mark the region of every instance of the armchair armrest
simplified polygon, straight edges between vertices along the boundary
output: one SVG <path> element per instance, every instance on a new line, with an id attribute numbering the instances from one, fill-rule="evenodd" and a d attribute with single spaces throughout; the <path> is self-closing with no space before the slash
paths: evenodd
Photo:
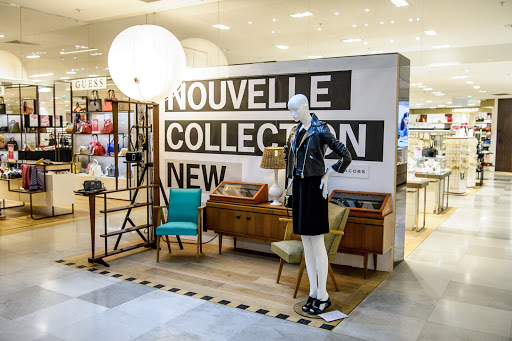
<path id="1" fill-rule="evenodd" d="M 199 210 L 201 211 L 205 209 L 207 207 L 203 206 L 199 206 L 198 209 Z"/>
<path id="2" fill-rule="evenodd" d="M 293 231 L 293 220 L 289 218 L 279 218 L 280 223 L 281 222 L 285 222 L 286 223 L 286 227 L 283 240 L 289 240 L 291 239 L 291 235 Z"/>
<path id="3" fill-rule="evenodd" d="M 334 230 L 329 230 L 329 234 L 340 235 L 344 235 L 344 231 Z"/>
<path id="4" fill-rule="evenodd" d="M 157 205 L 159 206 L 155 205 L 154 204 L 153 208 L 168 208 L 168 206 L 164 205 Z"/>

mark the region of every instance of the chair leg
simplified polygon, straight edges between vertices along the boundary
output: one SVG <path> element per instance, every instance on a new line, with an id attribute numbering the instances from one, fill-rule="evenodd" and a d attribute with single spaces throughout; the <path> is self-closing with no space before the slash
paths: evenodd
<path id="1" fill-rule="evenodd" d="M 335 277 L 330 263 L 329 263 L 328 267 L 328 271 L 331 278 L 333 282 L 334 286 L 336 290 L 336 292 L 340 292 L 339 291 Z"/>
<path id="2" fill-rule="evenodd" d="M 277 275 L 276 283 L 279 283 L 280 278 L 284 262 L 284 261 L 281 257 L 280 262 Z"/>
<path id="3" fill-rule="evenodd" d="M 219 242 L 219 254 L 221 254 L 222 248 L 222 233 L 220 233 L 218 234 Z"/>
<path id="4" fill-rule="evenodd" d="M 165 236 L 166 238 L 167 245 L 168 247 L 169 253 L 171 253 L 171 249 L 170 245 L 169 236 Z"/>
<path id="5" fill-rule="evenodd" d="M 200 248 L 200 243 L 201 245 L 200 241 L 201 237 L 200 239 L 200 235 L 198 232 L 196 247 L 196 262 L 199 262 Z"/>
<path id="6" fill-rule="evenodd" d="M 161 236 L 159 235 L 157 235 L 157 251 L 156 260 L 157 264 L 159 262 L 159 258 L 160 244 L 160 240 Z"/>
<path id="7" fill-rule="evenodd" d="M 296 282 L 295 289 L 294 293 L 293 298 L 296 298 L 299 286 L 300 286 L 301 278 L 302 278 L 305 266 L 305 258 L 303 253 L 302 259 L 300 265 L 299 271 Z"/>

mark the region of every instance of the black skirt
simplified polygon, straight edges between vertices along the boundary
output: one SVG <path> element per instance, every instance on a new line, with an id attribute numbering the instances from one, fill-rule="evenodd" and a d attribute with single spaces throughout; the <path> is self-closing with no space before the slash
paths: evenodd
<path id="1" fill-rule="evenodd" d="M 293 200 L 292 204 L 293 220 L 293 233 L 300 235 L 317 235 L 324 234 L 329 232 L 328 215 L 328 200 L 323 198 L 321 188 L 320 190 L 321 177 L 308 177 L 302 178 L 299 176 L 294 176 L 292 187 Z"/>

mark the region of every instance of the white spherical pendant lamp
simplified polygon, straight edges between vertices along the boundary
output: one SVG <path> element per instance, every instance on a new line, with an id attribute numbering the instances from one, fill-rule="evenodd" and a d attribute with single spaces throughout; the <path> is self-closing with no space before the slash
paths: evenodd
<path id="1" fill-rule="evenodd" d="M 117 87 L 128 97 L 141 101 L 149 101 L 156 102 L 164 99 L 173 93 L 180 85 L 184 76 L 186 65 L 185 53 L 178 39 L 169 31 L 162 27 L 154 25 L 137 25 L 122 31 L 114 40 L 111 45 L 108 56 L 108 65 L 110 74 Z"/>

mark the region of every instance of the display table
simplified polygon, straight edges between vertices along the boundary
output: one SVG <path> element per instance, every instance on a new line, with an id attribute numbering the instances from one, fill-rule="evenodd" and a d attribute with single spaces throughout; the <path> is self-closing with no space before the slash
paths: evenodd
<path id="1" fill-rule="evenodd" d="M 414 211 L 415 213 L 415 224 L 412 226 L 413 230 L 415 227 L 417 232 L 418 232 L 425 227 L 426 217 L 426 201 L 427 193 L 426 189 L 429 183 L 429 179 L 420 178 L 416 179 L 407 179 L 407 189 L 415 189 Z M 424 190 L 424 200 L 423 207 L 424 205 L 423 214 L 423 223 L 421 227 L 419 227 L 419 194 L 422 187 Z"/>
<path id="2" fill-rule="evenodd" d="M 485 159 L 485 155 L 489 155 L 494 153 L 493 152 L 487 151 L 483 151 L 479 153 L 478 154 L 478 162 L 479 164 L 477 168 L 477 173 L 479 173 L 477 178 L 479 181 L 479 186 L 481 186 L 483 185 L 484 175 L 485 165 L 484 167 Z"/>
<path id="3" fill-rule="evenodd" d="M 439 214 L 448 208 L 448 191 L 445 191 L 445 182 L 447 178 L 447 188 L 449 188 L 450 181 L 449 177 L 452 173 L 451 170 L 446 170 L 437 174 L 433 173 L 420 173 L 418 172 L 414 174 L 418 178 L 424 178 L 431 179 L 436 183 L 435 192 L 435 206 L 434 213 Z M 446 207 L 444 204 L 444 199 L 446 193 Z"/>

